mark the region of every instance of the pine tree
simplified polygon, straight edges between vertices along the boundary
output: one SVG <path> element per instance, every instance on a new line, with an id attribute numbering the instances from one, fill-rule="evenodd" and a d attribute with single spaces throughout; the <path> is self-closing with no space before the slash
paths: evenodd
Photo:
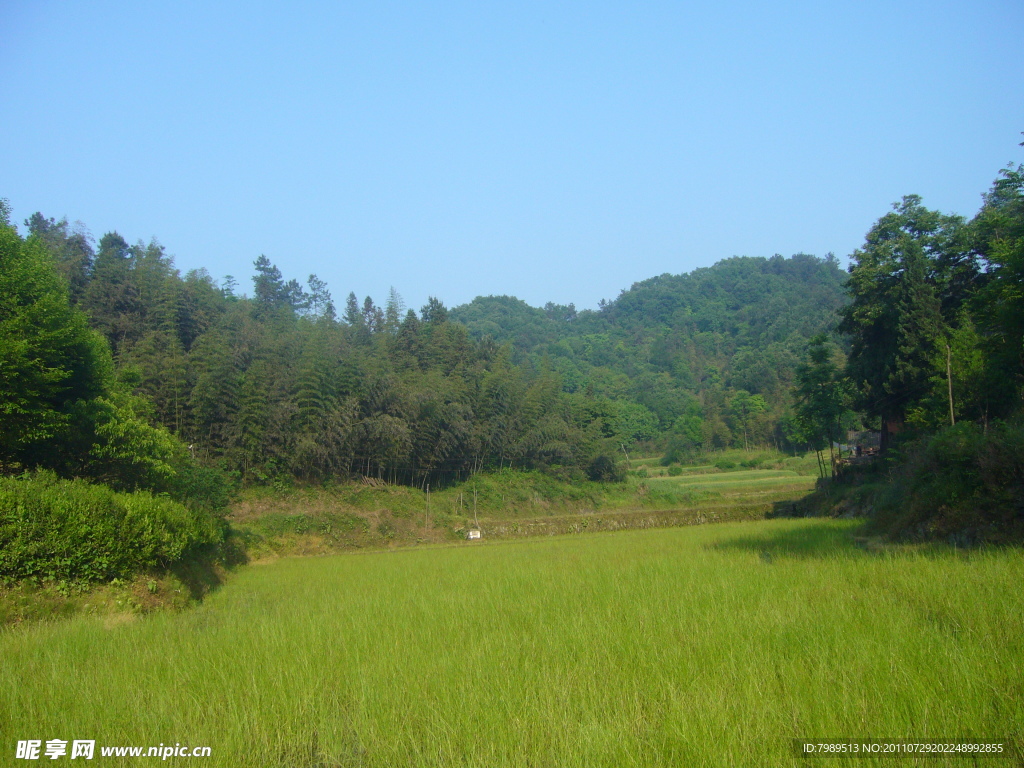
<path id="1" fill-rule="evenodd" d="M 106 343 L 88 327 L 84 314 L 69 305 L 67 284 L 55 268 L 53 257 L 36 236 L 24 242 L 7 222 L 6 211 L 0 209 L 0 264 L 0 465 L 57 466 L 68 451 L 66 439 L 74 430 L 82 405 L 104 394 L 112 379 L 112 365 Z"/>

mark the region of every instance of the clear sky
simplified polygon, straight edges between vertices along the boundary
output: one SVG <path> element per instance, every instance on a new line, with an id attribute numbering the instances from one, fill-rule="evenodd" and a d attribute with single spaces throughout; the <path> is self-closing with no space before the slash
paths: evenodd
<path id="1" fill-rule="evenodd" d="M 683 273 L 733 255 L 850 254 L 876 219 L 904 194 L 921 194 L 926 206 L 971 217 L 1002 166 L 1024 160 L 1024 53 L 1024 4 L 1018 0 L 803 2 L 492 2 L 485 0 L 418 2 L 106 2 L 102 0 L 0 0 L 0 196 L 9 198 L 18 224 L 34 211 L 84 222 L 96 238 L 115 228 L 131 242 L 157 237 L 182 271 L 203 266 L 216 278 L 232 273 L 250 293 L 253 260 L 263 252 L 291 279 L 320 275 L 340 306 L 350 290 L 383 304 L 392 285 L 417 309 L 432 294 L 454 307 L 479 295 L 512 294 L 538 306 L 550 301 L 590 308 L 635 282 L 664 272 Z"/>

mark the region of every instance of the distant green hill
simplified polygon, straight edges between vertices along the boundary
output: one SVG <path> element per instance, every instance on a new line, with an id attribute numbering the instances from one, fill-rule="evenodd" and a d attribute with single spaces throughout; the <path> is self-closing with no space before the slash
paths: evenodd
<path id="1" fill-rule="evenodd" d="M 639 440 L 667 432 L 686 433 L 691 442 L 710 448 L 743 442 L 740 433 L 755 441 L 783 443 L 792 382 L 796 365 L 810 337 L 834 327 L 837 310 L 847 302 L 844 286 L 846 276 L 837 259 L 798 254 L 788 258 L 734 257 L 683 275 L 664 274 L 635 284 L 598 310 L 577 312 L 574 307 L 550 304 L 538 309 L 510 296 L 481 297 L 451 310 L 450 318 L 467 326 L 472 337 L 511 344 L 520 356 L 561 373 L 566 391 L 582 391 L 620 403 L 624 398 L 642 407 L 654 424 L 645 426 L 643 411 L 631 415 L 640 424 L 633 436 Z M 747 395 L 760 397 L 749 414 Z"/>

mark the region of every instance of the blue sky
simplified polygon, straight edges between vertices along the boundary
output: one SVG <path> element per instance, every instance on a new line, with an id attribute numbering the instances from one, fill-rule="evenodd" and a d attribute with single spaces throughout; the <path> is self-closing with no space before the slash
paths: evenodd
<path id="1" fill-rule="evenodd" d="M 202 267 L 218 278 L 231 273 L 250 291 L 253 260 L 263 252 L 290 278 L 322 277 L 340 305 L 350 290 L 383 303 L 393 285 L 414 308 L 434 294 L 453 307 L 479 295 L 512 294 L 538 306 L 550 300 L 589 309 L 635 282 L 664 272 L 683 273 L 733 255 L 850 254 L 873 222 L 904 194 L 921 194 L 927 206 L 971 217 L 1001 167 L 1023 160 L 1024 102 L 1024 4 L 1017 2 L 599 2 L 356 2 L 230 3 L 7 0 L 0 4 L 0 138 L 0 196 L 10 199 L 18 223 L 35 211 L 84 222 L 96 238 L 114 228 L 131 241 L 159 238 L 182 271 Z"/>

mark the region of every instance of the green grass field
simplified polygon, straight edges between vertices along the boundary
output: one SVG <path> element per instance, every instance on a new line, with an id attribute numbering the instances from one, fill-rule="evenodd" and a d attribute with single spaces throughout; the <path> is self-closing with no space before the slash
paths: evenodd
<path id="1" fill-rule="evenodd" d="M 688 473 L 677 476 L 661 476 L 650 478 L 650 482 L 665 483 L 676 483 L 691 487 L 710 489 L 729 485 L 737 487 L 756 485 L 785 485 L 803 488 L 813 488 L 815 478 L 785 470 L 741 470 L 710 474 Z"/>
<path id="2" fill-rule="evenodd" d="M 0 764 L 12 766 L 18 739 L 95 739 L 99 745 L 209 745 L 212 757 L 169 759 L 166 764 L 220 766 L 739 766 L 795 765 L 790 739 L 827 737 L 1006 738 L 1024 734 L 1024 556 L 1016 549 L 961 552 L 939 547 L 897 549 L 860 541 L 850 520 L 778 520 L 510 541 L 294 559 L 243 569 L 196 609 L 142 617 L 79 617 L 60 622 L 28 624 L 0 631 Z M 969 765 L 971 759 L 856 759 L 855 765 Z M 983 761 L 986 765 L 1021 764 L 1017 756 Z M 126 758 L 125 765 L 150 764 L 154 759 Z"/>

